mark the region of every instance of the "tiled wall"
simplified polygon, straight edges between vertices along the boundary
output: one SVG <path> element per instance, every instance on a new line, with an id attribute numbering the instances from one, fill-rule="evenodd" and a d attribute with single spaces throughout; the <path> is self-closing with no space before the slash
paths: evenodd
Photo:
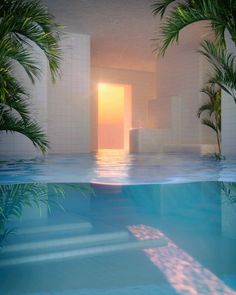
<path id="1" fill-rule="evenodd" d="M 187 144 L 199 142 L 199 128 L 200 124 L 196 114 L 199 104 L 199 91 L 200 91 L 198 67 L 199 58 L 197 53 L 192 50 L 178 51 L 178 55 L 172 54 L 167 55 L 165 58 L 158 60 L 157 67 L 158 72 L 157 87 L 159 106 L 159 110 L 157 115 L 159 119 L 158 125 L 162 128 L 175 128 L 178 132 L 178 134 L 174 135 L 173 141 L 178 141 L 174 143 L 187 143 Z"/>
<path id="2" fill-rule="evenodd" d="M 23 83 L 27 91 L 31 96 L 31 101 L 32 117 L 36 118 L 42 128 L 47 132 L 47 79 L 48 75 L 47 70 L 47 65 L 46 58 L 38 48 L 35 48 L 35 55 L 37 59 L 41 66 L 42 71 L 40 80 L 36 80 L 35 84 L 32 84 L 22 68 L 18 67 L 15 74 L 18 79 Z M 27 138 L 20 134 L 7 134 L 1 131 L 0 140 L 0 153 L 1 157 L 5 156 L 16 155 L 33 156 L 38 154 L 38 152 L 33 145 Z"/>
<path id="3" fill-rule="evenodd" d="M 48 89 L 48 133 L 51 146 L 50 153 L 69 153 L 90 152 L 90 39 L 88 35 L 72 34 L 71 33 L 66 35 L 62 43 L 63 55 L 63 59 L 61 68 L 62 72 L 61 77 L 54 86 L 50 81 Z"/>
<path id="4" fill-rule="evenodd" d="M 224 92 L 223 91 L 222 98 L 222 152 L 225 156 L 229 157 L 230 156 L 236 156 L 236 138 L 235 134 L 236 130 L 236 104 L 230 96 Z M 236 54 L 236 49 L 228 34 L 226 32 L 226 37 L 228 42 L 228 46 L 229 50 L 235 54 Z"/>
<path id="5" fill-rule="evenodd" d="M 173 144 L 192 144 L 215 143 L 215 139 L 213 135 L 209 130 L 202 127 L 201 122 L 197 117 L 197 111 L 203 101 L 200 91 L 207 76 L 203 77 L 203 73 L 207 72 L 208 66 L 202 64 L 201 56 L 192 48 L 180 47 L 177 51 L 173 50 L 163 58 L 158 59 L 157 66 L 157 128 L 170 128 L 173 134 L 172 141 Z M 211 136 L 208 136 L 210 132 Z"/>
<path id="6" fill-rule="evenodd" d="M 61 44 L 63 52 L 63 59 L 61 69 L 61 76 L 54 85 L 52 84 L 44 55 L 37 48 L 36 53 L 37 58 L 43 68 L 41 79 L 33 85 L 32 84 L 21 69 L 17 69 L 16 76 L 21 79 L 32 98 L 32 115 L 36 117 L 40 124 L 48 134 L 51 148 L 49 153 L 67 153 L 90 152 L 90 41 L 89 36 L 85 35 L 67 33 Z M 40 153 L 33 147 L 31 142 L 23 136 L 18 134 L 7 134 L 1 133 L 0 142 L 0 152 L 1 156 L 14 155 L 24 155 L 33 156 Z"/>

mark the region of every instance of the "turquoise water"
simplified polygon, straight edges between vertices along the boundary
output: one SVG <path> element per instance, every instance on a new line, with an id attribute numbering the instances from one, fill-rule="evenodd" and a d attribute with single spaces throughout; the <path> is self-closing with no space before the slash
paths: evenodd
<path id="1" fill-rule="evenodd" d="M 193 295 L 197 294 L 230 295 L 236 294 L 236 184 L 232 181 L 221 181 L 217 178 L 212 181 L 191 181 L 192 177 L 196 177 L 200 172 L 193 171 L 185 183 L 183 177 L 193 163 L 182 171 L 174 172 L 184 163 L 183 159 L 176 160 L 172 173 L 168 179 L 166 171 L 156 167 L 158 161 L 160 166 L 164 168 L 164 159 L 153 161 L 149 168 L 146 161 L 135 176 L 145 169 L 149 169 L 150 183 L 156 177 L 164 181 L 156 184 L 118 184 L 123 179 L 128 180 L 127 172 L 119 171 L 120 178 L 113 184 L 118 168 L 110 179 L 112 184 L 101 184 L 109 179 L 107 165 L 103 171 L 106 176 L 98 178 L 91 183 L 82 184 L 69 182 L 65 171 L 70 171 L 70 176 L 83 167 L 81 159 L 72 164 L 73 158 L 56 160 L 55 170 L 51 171 L 53 159 L 48 162 L 6 163 L 1 172 L 0 198 L 1 243 L 2 249 L 0 255 L 0 294 L 39 295 L 59 294 L 68 295 L 131 295 L 176 294 Z M 195 159 L 194 163 L 200 167 L 206 166 L 211 170 L 201 171 L 202 175 L 223 164 L 206 159 Z M 60 182 L 58 168 L 64 166 L 60 172 L 66 179 Z M 236 176 L 228 166 L 228 176 Z M 136 183 L 146 178 L 141 176 L 135 179 Z M 161 175 L 153 175 L 157 168 Z M 51 181 L 42 181 L 48 176 Z M 171 169 L 166 158 L 167 169 Z"/>

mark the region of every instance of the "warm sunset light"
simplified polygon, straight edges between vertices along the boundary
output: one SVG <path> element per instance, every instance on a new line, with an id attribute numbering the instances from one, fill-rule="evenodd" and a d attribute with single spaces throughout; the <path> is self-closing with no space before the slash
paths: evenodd
<path id="1" fill-rule="evenodd" d="M 127 106 L 127 94 L 126 85 L 115 84 L 99 83 L 98 86 L 98 149 L 123 149 L 125 144 L 125 117 Z"/>
<path id="2" fill-rule="evenodd" d="M 98 108 L 99 110 L 98 115 L 98 119 L 100 124 L 115 124 L 115 125 L 119 124 L 123 122 L 124 112 L 124 97 L 125 91 L 124 86 L 119 86 L 111 84 L 102 84 L 102 83 L 98 85 Z"/>

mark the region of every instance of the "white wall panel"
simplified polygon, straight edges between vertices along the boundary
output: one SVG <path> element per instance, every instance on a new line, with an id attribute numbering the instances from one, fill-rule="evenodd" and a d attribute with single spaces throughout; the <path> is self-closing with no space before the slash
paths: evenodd
<path id="1" fill-rule="evenodd" d="M 222 153 L 227 157 L 232 156 L 236 156 L 236 135 L 235 137 L 236 131 L 236 104 L 233 99 L 233 98 L 228 95 L 227 93 L 223 92 L 222 97 Z M 234 44 L 230 38 L 229 34 L 227 32 L 226 35 L 227 43 L 229 51 L 235 54 L 236 54 L 236 49 Z"/>
<path id="2" fill-rule="evenodd" d="M 85 35 L 68 33 L 61 43 L 63 54 L 63 59 L 61 69 L 62 73 L 56 84 L 49 83 L 48 92 L 48 133 L 51 146 L 50 153 L 71 153 L 90 152 L 90 40 L 89 36 Z"/>

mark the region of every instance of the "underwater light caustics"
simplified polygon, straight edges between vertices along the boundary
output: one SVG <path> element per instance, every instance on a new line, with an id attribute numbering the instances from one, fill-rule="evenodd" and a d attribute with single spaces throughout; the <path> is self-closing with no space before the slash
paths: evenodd
<path id="1" fill-rule="evenodd" d="M 160 269 L 168 281 L 177 292 L 179 295 L 202 295 L 206 294 L 211 295 L 236 295 L 236 292 L 230 288 L 221 280 L 187 253 L 176 245 L 172 240 L 167 237 L 159 229 L 144 225 L 134 225 L 128 227 L 129 231 L 139 240 L 162 239 L 164 238 L 168 242 L 168 246 L 157 248 L 153 248 L 145 249 L 144 251 L 147 255 L 152 263 Z"/>

